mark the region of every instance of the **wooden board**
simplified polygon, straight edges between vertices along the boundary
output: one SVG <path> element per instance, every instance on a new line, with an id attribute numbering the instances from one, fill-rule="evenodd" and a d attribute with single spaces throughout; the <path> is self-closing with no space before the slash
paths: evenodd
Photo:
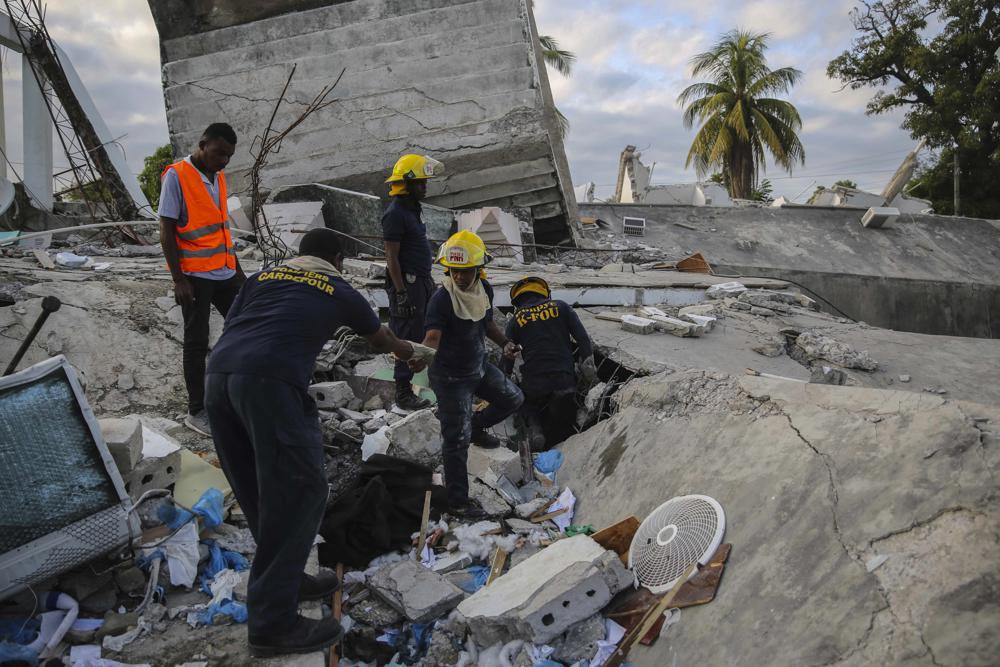
<path id="1" fill-rule="evenodd" d="M 606 549 L 616 552 L 627 567 L 630 547 L 634 535 L 641 523 L 637 517 L 630 516 L 595 533 L 591 537 L 599 544 Z"/>

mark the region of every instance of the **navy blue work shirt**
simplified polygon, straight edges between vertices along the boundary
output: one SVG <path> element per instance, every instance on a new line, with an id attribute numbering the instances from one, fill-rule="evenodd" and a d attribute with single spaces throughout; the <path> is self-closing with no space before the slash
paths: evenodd
<path id="1" fill-rule="evenodd" d="M 207 372 L 248 374 L 279 379 L 304 389 L 309 386 L 316 359 L 324 344 L 331 339 L 338 328 L 346 325 L 362 336 L 378 332 L 380 322 L 375 312 L 362 295 L 341 278 L 325 273 L 276 267 L 256 273 L 247 279 L 229 311 L 222 334 L 209 357 Z"/>
<path id="2" fill-rule="evenodd" d="M 438 288 L 431 298 L 426 309 L 425 322 L 425 330 L 437 329 L 441 331 L 441 339 L 430 372 L 439 375 L 458 377 L 466 377 L 481 374 L 486 357 L 485 337 L 487 323 L 492 320 L 493 289 L 487 281 L 482 282 L 491 304 L 482 320 L 475 321 L 460 319 L 455 315 L 450 295 L 444 287 Z"/>
<path id="3" fill-rule="evenodd" d="M 548 299 L 541 296 L 529 295 L 521 299 L 506 328 L 507 337 L 523 347 L 521 354 L 524 362 L 521 368 L 522 388 L 527 394 L 536 395 L 575 386 L 575 370 L 574 343 L 581 360 L 592 355 L 592 346 L 589 336 L 573 308 L 564 301 Z"/>
<path id="4" fill-rule="evenodd" d="M 399 261 L 402 272 L 420 277 L 430 276 L 432 265 L 431 251 L 427 236 L 426 228 L 421 219 L 421 205 L 405 197 L 394 196 L 381 219 L 384 240 L 400 242 Z"/>

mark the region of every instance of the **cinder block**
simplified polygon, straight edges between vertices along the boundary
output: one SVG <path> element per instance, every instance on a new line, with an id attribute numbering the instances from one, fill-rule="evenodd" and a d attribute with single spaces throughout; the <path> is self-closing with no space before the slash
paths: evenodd
<path id="1" fill-rule="evenodd" d="M 559 540 L 514 567 L 487 587 L 481 589 L 460 604 L 458 610 L 467 620 L 470 631 L 478 644 L 486 646 L 515 639 L 524 639 L 537 643 L 549 643 L 573 625 L 602 610 L 617 592 L 633 584 L 633 577 L 616 554 L 603 548 L 586 535 Z"/>
<path id="2" fill-rule="evenodd" d="M 143 425 L 142 430 L 143 446 L 142 457 L 131 472 L 123 476 L 126 491 L 134 502 L 144 493 L 151 489 L 169 488 L 175 483 L 181 469 L 181 447 L 174 439 L 156 430 Z"/>
<path id="3" fill-rule="evenodd" d="M 114 459 L 120 473 L 124 476 L 131 472 L 142 457 L 143 441 L 142 426 L 139 420 L 131 418 L 103 418 L 98 420 L 103 438 L 110 452 Z"/>
<path id="4" fill-rule="evenodd" d="M 355 394 L 347 382 L 341 381 L 312 384 L 308 389 L 308 393 L 316 402 L 318 408 L 323 409 L 329 409 L 344 408 L 355 398 Z"/>

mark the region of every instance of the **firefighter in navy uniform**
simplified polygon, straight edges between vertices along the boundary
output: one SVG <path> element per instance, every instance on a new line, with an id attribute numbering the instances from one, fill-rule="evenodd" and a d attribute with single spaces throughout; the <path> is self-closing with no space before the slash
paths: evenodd
<path id="1" fill-rule="evenodd" d="M 527 421 L 532 450 L 546 450 L 560 443 L 574 432 L 578 377 L 590 384 L 597 378 L 590 338 L 573 308 L 563 301 L 552 299 L 550 287 L 542 278 L 528 276 L 511 287 L 510 297 L 515 310 L 506 328 L 506 336 L 517 345 L 523 360 L 520 386 L 525 398 L 521 413 Z M 513 355 L 507 355 L 506 365 L 509 369 L 513 364 Z"/>
<path id="2" fill-rule="evenodd" d="M 390 184 L 390 203 L 382 218 L 383 237 L 387 266 L 386 288 L 389 304 L 389 327 L 398 338 L 418 342 L 423 339 L 426 308 L 436 288 L 431 276 L 432 257 L 425 226 L 421 218 L 421 201 L 426 195 L 427 180 L 441 174 L 444 168 L 441 163 L 427 156 L 408 154 L 398 159 L 386 183 Z M 415 395 L 412 388 L 413 373 L 405 362 L 397 360 L 394 370 L 396 406 L 405 412 L 430 407 L 430 402 Z"/>

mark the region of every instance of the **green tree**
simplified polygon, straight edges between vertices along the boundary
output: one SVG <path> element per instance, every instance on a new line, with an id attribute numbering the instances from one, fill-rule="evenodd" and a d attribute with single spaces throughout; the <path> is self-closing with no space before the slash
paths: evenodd
<path id="1" fill-rule="evenodd" d="M 719 167 L 728 178 L 732 198 L 751 199 L 760 172 L 766 168 L 766 153 L 770 153 L 775 163 L 790 173 L 795 163 L 804 164 L 805 153 L 796 132 L 802 127 L 799 113 L 791 103 L 770 96 L 786 92 L 801 78 L 801 71 L 791 67 L 769 69 L 765 56 L 769 35 L 738 30 L 726 34 L 708 51 L 695 55 L 691 61 L 694 77 L 706 75 L 709 80 L 689 86 L 678 96 L 678 102 L 685 106 L 684 123 L 687 128 L 700 124 L 686 160 L 686 167 L 693 162 L 700 176 Z"/>
<path id="2" fill-rule="evenodd" d="M 153 154 L 144 158 L 144 167 L 138 178 L 140 187 L 154 210 L 158 208 L 161 184 L 160 178 L 164 169 L 174 161 L 171 145 L 167 144 L 156 149 Z"/>
<path id="3" fill-rule="evenodd" d="M 857 189 L 858 187 L 856 182 L 849 179 L 842 179 L 834 182 L 833 187 L 841 186 L 846 188 Z"/>
<path id="4" fill-rule="evenodd" d="M 752 191 L 750 199 L 756 201 L 764 202 L 769 204 L 774 201 L 772 184 L 770 180 L 765 178 Z"/>
<path id="5" fill-rule="evenodd" d="M 875 115 L 898 109 L 905 110 L 903 125 L 915 139 L 925 139 L 929 147 L 940 150 L 940 160 L 947 159 L 954 175 L 957 160 L 960 175 L 963 212 L 977 211 L 981 215 L 1000 218 L 1000 208 L 985 201 L 996 200 L 987 184 L 1000 180 L 1000 69 L 996 57 L 1000 44 L 1000 9 L 995 2 L 976 0 L 865 0 L 850 13 L 857 34 L 849 49 L 828 64 L 827 74 L 853 89 L 870 87 L 877 90 L 867 106 L 867 113 Z M 937 198 L 954 189 L 944 181 L 946 166 L 939 161 L 934 170 L 933 201 L 938 212 L 955 213 L 953 204 Z"/>
<path id="6" fill-rule="evenodd" d="M 562 75 L 567 77 L 571 76 L 576 57 L 574 53 L 560 48 L 556 39 L 548 35 L 540 35 L 539 39 L 542 49 L 542 55 L 544 62 Z M 569 121 L 557 107 L 555 110 L 559 124 L 560 136 L 565 137 L 570 127 Z"/>

